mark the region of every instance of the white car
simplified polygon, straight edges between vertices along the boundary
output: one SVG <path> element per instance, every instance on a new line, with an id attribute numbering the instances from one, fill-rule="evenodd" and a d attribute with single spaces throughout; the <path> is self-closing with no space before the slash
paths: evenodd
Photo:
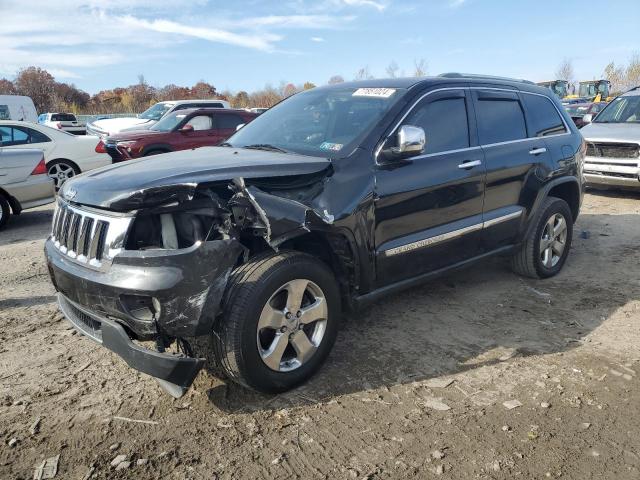
<path id="1" fill-rule="evenodd" d="M 86 132 L 86 127 L 84 123 L 78 121 L 75 115 L 71 113 L 44 113 L 38 116 L 38 123 L 43 125 L 77 135 L 84 135 Z"/>
<path id="2" fill-rule="evenodd" d="M 50 178 L 46 174 L 46 169 L 43 152 L 37 149 L 6 149 L 0 147 L 0 229 L 6 224 L 12 213 L 16 215 L 27 209 L 53 202 L 55 198 L 54 185 Z"/>
<path id="3" fill-rule="evenodd" d="M 104 149 L 104 145 L 96 137 L 80 136 L 74 135 L 42 125 L 16 121 L 0 121 L 0 144 L 4 149 L 21 148 L 37 148 L 44 152 L 48 176 L 54 180 L 57 190 L 69 178 L 83 172 L 107 165 L 112 163 L 111 159 Z"/>
<path id="4" fill-rule="evenodd" d="M 176 101 L 167 101 L 157 103 L 142 113 L 134 117 L 110 118 L 89 122 L 86 127 L 87 134 L 103 137 L 124 131 L 146 129 L 148 129 L 169 113 L 184 109 L 197 108 L 230 108 L 230 104 L 226 101 L 222 100 L 180 100 Z"/>

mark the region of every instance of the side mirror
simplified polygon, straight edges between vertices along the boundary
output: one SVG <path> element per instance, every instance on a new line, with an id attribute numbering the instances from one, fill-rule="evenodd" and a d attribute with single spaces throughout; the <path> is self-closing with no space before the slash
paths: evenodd
<path id="1" fill-rule="evenodd" d="M 415 156 L 423 153 L 426 145 L 426 138 L 425 131 L 420 127 L 408 125 L 404 125 L 397 131 L 397 147 L 391 147 L 391 153 L 398 156 L 405 157 Z"/>
<path id="2" fill-rule="evenodd" d="M 189 124 L 185 124 L 184 126 L 179 129 L 179 132 L 184 134 L 187 133 L 193 132 L 194 130 L 193 126 Z"/>
<path id="3" fill-rule="evenodd" d="M 585 114 L 582 118 L 583 123 L 586 124 L 592 123 L 593 119 L 593 115 L 591 114 Z"/>
<path id="4" fill-rule="evenodd" d="M 247 124 L 243 123 L 236 126 L 236 131 L 238 131 L 246 125 Z"/>

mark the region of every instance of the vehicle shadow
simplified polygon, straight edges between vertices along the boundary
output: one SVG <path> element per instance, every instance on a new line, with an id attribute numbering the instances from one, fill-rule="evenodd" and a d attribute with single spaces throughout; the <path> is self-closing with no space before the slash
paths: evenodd
<path id="1" fill-rule="evenodd" d="M 0 232 L 0 246 L 35 240 L 45 239 L 51 230 L 51 226 L 54 204 L 53 203 L 33 209 L 24 211 L 19 215 L 11 215 L 8 222 Z"/>
<path id="2" fill-rule="evenodd" d="M 628 265 L 640 265 L 640 251 L 637 247 L 640 230 L 637 215 L 603 215 L 583 214 L 574 228 L 573 249 L 563 272 L 553 279 L 539 280 L 521 278 L 510 271 L 508 259 L 494 258 L 380 301 L 365 310 L 351 315 L 343 324 L 332 353 L 320 371 L 305 385 L 281 395 L 264 395 L 249 391 L 230 382 L 217 384 L 211 389 L 211 378 L 202 374 L 197 381 L 207 393 L 211 403 L 225 412 L 234 413 L 267 410 L 326 402 L 344 395 L 444 376 L 508 360 L 514 356 L 546 355 L 570 350 L 580 345 L 587 335 L 629 301 L 640 297 L 640 284 L 628 282 Z M 578 234 L 582 230 L 589 230 L 592 234 L 585 239 Z M 217 375 L 214 366 L 210 374 Z"/>
<path id="3" fill-rule="evenodd" d="M 42 305 L 51 303 L 55 302 L 57 297 L 53 295 L 46 295 L 44 296 L 36 296 L 25 298 L 14 298 L 0 299 L 0 310 L 5 309 L 19 307 L 30 307 L 38 305 Z"/>
<path id="4" fill-rule="evenodd" d="M 635 199 L 640 200 L 640 189 L 633 190 L 631 189 L 620 189 L 601 187 L 588 187 L 587 192 L 591 195 L 601 197 L 607 197 L 615 199 Z"/>

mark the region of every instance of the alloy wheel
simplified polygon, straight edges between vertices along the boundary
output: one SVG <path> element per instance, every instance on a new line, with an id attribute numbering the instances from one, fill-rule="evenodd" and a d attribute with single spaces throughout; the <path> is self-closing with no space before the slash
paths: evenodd
<path id="1" fill-rule="evenodd" d="M 560 213 L 556 213 L 550 217 L 543 229 L 540 241 L 540 259 L 543 266 L 550 269 L 556 266 L 561 259 L 566 246 L 567 234 L 567 222 L 564 216 Z"/>
<path id="2" fill-rule="evenodd" d="M 48 176 L 54 180 L 55 186 L 57 190 L 63 185 L 65 181 L 74 176 L 75 176 L 75 171 L 72 166 L 65 163 L 57 163 L 48 168 Z"/>
<path id="3" fill-rule="evenodd" d="M 292 371 L 303 365 L 315 354 L 323 339 L 326 330 L 328 313 L 326 298 L 320 287 L 310 280 L 300 279 L 295 279 L 281 286 L 269 299 L 263 308 L 258 321 L 257 332 L 257 345 L 259 353 L 264 363 L 272 370 L 282 372 Z"/>

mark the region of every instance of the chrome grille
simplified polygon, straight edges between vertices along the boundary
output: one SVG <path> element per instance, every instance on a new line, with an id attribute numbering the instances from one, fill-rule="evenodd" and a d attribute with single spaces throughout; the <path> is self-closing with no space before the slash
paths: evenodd
<path id="1" fill-rule="evenodd" d="M 593 157 L 614 158 L 620 158 L 629 159 L 638 158 L 640 155 L 640 145 L 633 143 L 621 143 L 589 142 L 587 144 L 587 156 Z"/>
<path id="2" fill-rule="evenodd" d="M 132 216 L 113 214 L 109 212 L 96 212 L 95 210 L 81 209 L 59 200 L 54 215 L 52 226 L 51 240 L 57 249 L 71 259 L 95 268 L 102 268 L 111 261 L 116 254 L 123 248 L 124 240 L 132 219 Z"/>

